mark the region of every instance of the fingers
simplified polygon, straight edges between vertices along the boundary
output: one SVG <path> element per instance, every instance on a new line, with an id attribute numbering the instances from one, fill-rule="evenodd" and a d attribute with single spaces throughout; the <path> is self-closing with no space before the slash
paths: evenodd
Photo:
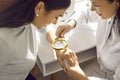
<path id="1" fill-rule="evenodd" d="M 79 64 L 77 55 L 74 53 L 73 54 L 72 59 L 74 59 L 75 65 L 78 64 Z"/>
<path id="2" fill-rule="evenodd" d="M 65 60 L 67 61 L 69 65 L 74 66 L 75 66 L 75 61 L 76 63 L 75 59 L 76 61 L 77 57 L 75 53 L 76 52 L 70 51 L 68 51 L 66 55 L 65 53 L 63 56 L 63 59 L 67 59 Z"/>
<path id="3" fill-rule="evenodd" d="M 66 64 L 62 59 L 58 59 L 58 61 L 65 72 L 66 72 L 67 68 L 66 69 Z"/>
<path id="4" fill-rule="evenodd" d="M 72 29 L 71 28 L 69 25 L 67 25 L 63 24 L 65 25 L 61 25 L 57 28 L 56 32 L 56 36 L 61 37 L 62 37 L 68 32 Z"/>
<path id="5" fill-rule="evenodd" d="M 74 66 L 75 64 L 73 57 L 73 52 L 69 52 L 71 53 L 67 54 L 66 59 L 67 60 L 69 65 Z"/>
<path id="6" fill-rule="evenodd" d="M 79 64 L 78 61 L 78 60 L 77 56 L 75 52 L 71 52 L 69 53 L 70 55 L 70 61 L 67 63 L 71 66 L 74 66 L 78 64 Z"/>
<path id="7" fill-rule="evenodd" d="M 74 66 L 78 65 L 78 59 L 74 51 L 67 49 L 66 49 L 62 51 L 55 51 L 57 52 L 57 56 L 58 62 L 59 62 L 61 66 L 64 70 L 65 72 L 67 69 L 68 65 L 70 65 L 70 67 L 74 67 Z M 66 61 L 66 62 L 65 63 L 65 61 Z"/>
<path id="8" fill-rule="evenodd" d="M 65 28 L 61 33 L 60 36 L 63 37 L 64 37 L 64 35 L 68 32 Z"/>
<path id="9" fill-rule="evenodd" d="M 64 30 L 65 29 L 61 26 L 59 26 L 56 31 L 56 36 L 59 37 L 64 37 L 62 36 L 61 35 L 61 34 Z"/>

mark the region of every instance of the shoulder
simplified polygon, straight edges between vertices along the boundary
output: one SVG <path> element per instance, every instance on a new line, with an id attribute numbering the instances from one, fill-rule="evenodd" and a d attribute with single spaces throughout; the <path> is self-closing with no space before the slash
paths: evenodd
<path id="1" fill-rule="evenodd" d="M 30 25 L 28 24 L 26 25 L 25 25 L 15 28 L 10 28 L 4 27 L 0 28 L 0 37 L 5 38 L 11 37 L 17 35 L 21 34 L 22 33 L 27 31 L 28 28 L 29 30 Z"/>

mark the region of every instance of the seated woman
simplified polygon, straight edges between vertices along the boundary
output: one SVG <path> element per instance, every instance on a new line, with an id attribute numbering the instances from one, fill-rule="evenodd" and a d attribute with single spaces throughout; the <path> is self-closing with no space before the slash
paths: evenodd
<path id="1" fill-rule="evenodd" d="M 58 17 L 62 16 L 67 9 L 70 5 L 71 1 L 69 0 L 0 0 L 0 56 L 0 80 L 25 80 L 25 79 L 31 70 L 32 70 L 36 63 L 38 51 L 39 49 L 40 43 L 42 43 L 40 40 L 39 32 L 38 30 L 43 28 L 47 25 L 53 22 L 53 23 L 57 21 Z M 57 54 L 61 53 L 58 51 L 56 51 Z"/>

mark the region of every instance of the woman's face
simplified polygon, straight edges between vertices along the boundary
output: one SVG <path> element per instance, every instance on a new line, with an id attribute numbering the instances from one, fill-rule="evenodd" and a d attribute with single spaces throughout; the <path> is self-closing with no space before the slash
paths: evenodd
<path id="1" fill-rule="evenodd" d="M 117 11 L 118 5 L 118 3 L 114 0 L 114 2 L 112 2 L 112 3 L 107 0 L 91 0 L 91 4 L 92 4 L 91 8 L 93 11 L 97 11 L 96 12 L 102 19 L 106 19 L 111 17 L 115 15 Z"/>
<path id="2" fill-rule="evenodd" d="M 43 24 L 46 25 L 50 24 L 51 23 L 56 24 L 57 21 L 59 17 L 62 17 L 64 13 L 66 10 L 67 9 L 61 9 L 57 10 L 53 10 L 49 12 L 45 12 L 41 17 L 40 19 L 41 19 Z"/>
<path id="3" fill-rule="evenodd" d="M 55 24 L 60 16 L 61 17 L 67 9 L 67 8 L 65 9 L 52 10 L 52 11 L 49 11 L 48 12 L 45 10 L 44 5 L 40 5 L 44 7 L 41 7 L 40 9 L 39 8 L 36 8 L 36 12 L 35 13 L 38 14 L 38 16 L 35 16 L 35 18 L 34 18 L 33 23 L 36 27 L 40 29 L 44 27 L 49 24 L 48 24 L 53 23 Z M 38 9 L 39 9 L 39 10 Z"/>

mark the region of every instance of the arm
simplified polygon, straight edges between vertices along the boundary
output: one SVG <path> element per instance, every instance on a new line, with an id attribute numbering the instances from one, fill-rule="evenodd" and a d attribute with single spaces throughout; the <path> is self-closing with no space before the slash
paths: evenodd
<path id="1" fill-rule="evenodd" d="M 55 30 L 56 29 L 48 31 L 46 33 L 46 38 L 49 43 L 52 44 L 55 39 L 56 39 Z"/>
<path id="2" fill-rule="evenodd" d="M 72 56 L 71 55 L 75 54 L 74 51 L 71 50 L 66 48 L 67 49 L 61 50 L 55 50 L 57 58 L 58 61 L 63 69 L 66 70 L 66 67 L 64 61 L 66 59 L 70 65 L 74 65 L 74 60 L 72 60 Z M 48 42 L 52 45 L 52 44 L 56 38 L 55 33 L 55 31 L 53 29 L 52 31 L 48 31 L 46 34 L 46 38 Z M 70 55 L 70 53 L 71 53 L 71 54 Z"/>
<path id="3" fill-rule="evenodd" d="M 76 2 L 74 7 L 74 11 L 72 15 L 68 16 L 67 20 L 66 18 L 65 20 L 66 20 L 64 24 L 60 24 L 57 29 L 56 34 L 56 36 L 62 36 L 71 30 L 76 26 L 78 27 L 82 25 L 80 24 L 85 24 L 89 25 L 89 23 L 97 23 L 98 19 L 98 17 L 96 13 L 91 11 L 89 6 L 88 5 L 87 7 L 85 2 L 87 1 L 84 1 L 80 2 Z"/>
<path id="4" fill-rule="evenodd" d="M 57 29 L 55 34 L 57 35 L 55 36 L 61 36 L 62 37 L 68 32 L 72 29 L 75 28 L 77 23 L 76 20 L 72 19 L 70 19 L 64 24 L 60 24 Z"/>
<path id="5" fill-rule="evenodd" d="M 70 66 L 68 63 L 67 69 L 67 73 L 69 77 L 73 80 L 88 80 L 88 78 L 80 67 L 79 65 L 77 56 L 76 56 L 74 53 L 73 58 L 75 62 L 75 66 Z"/>

